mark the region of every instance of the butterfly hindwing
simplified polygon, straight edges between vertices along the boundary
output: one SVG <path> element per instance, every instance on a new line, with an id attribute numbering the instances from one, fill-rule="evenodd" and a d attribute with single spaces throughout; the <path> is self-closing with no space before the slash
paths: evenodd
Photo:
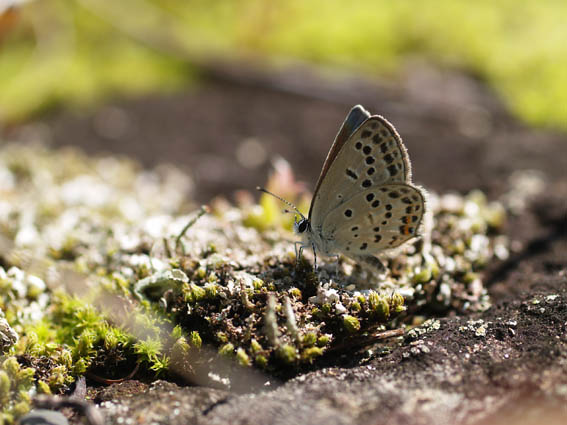
<path id="1" fill-rule="evenodd" d="M 401 183 L 383 185 L 361 191 L 339 206 L 329 212 L 322 226 L 322 238 L 326 240 L 332 240 L 337 250 L 347 255 L 352 256 L 374 255 L 382 251 L 396 248 L 415 236 L 421 224 L 425 207 L 425 200 L 421 190 L 409 184 Z"/>
<path id="2" fill-rule="evenodd" d="M 342 145 L 339 151 L 334 154 L 332 162 L 328 164 L 330 153 L 325 164 L 324 172 L 315 192 L 310 211 L 311 223 L 314 229 L 322 229 L 322 224 L 327 221 L 327 214 L 356 195 L 373 187 L 393 183 L 405 183 L 410 181 L 411 177 L 410 165 L 406 150 L 399 135 L 391 124 L 381 116 L 371 116 L 362 123 Z"/>

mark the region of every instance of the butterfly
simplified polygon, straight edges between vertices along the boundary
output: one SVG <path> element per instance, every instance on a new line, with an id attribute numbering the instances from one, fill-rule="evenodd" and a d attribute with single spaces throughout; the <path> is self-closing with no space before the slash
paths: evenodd
<path id="1" fill-rule="evenodd" d="M 291 206 L 301 218 L 294 223 L 294 231 L 303 237 L 296 257 L 298 261 L 304 248 L 312 247 L 315 258 L 315 270 L 317 267 L 317 252 L 327 256 L 342 254 L 383 271 L 385 267 L 376 255 L 397 248 L 418 235 L 425 211 L 425 191 L 411 182 L 411 166 L 407 151 L 399 135 L 393 125 L 381 116 L 372 115 L 360 105 L 356 105 L 350 111 L 340 129 L 328 154 L 317 182 L 307 218 L 293 204 L 263 188 L 258 189 L 276 197 Z"/>

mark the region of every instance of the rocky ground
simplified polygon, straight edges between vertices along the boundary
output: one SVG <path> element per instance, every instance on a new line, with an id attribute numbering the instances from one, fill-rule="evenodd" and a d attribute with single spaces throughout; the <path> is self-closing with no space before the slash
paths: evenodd
<path id="1" fill-rule="evenodd" d="M 151 383 L 128 381 L 102 388 L 89 382 L 89 393 L 100 406 L 109 423 L 123 423 L 123 417 L 132 417 L 132 423 L 223 424 L 271 423 L 354 424 L 420 424 L 567 423 L 567 135 L 529 128 L 515 120 L 484 85 L 470 76 L 420 67 L 388 85 L 350 76 L 323 77 L 301 68 L 283 73 L 264 73 L 240 66 L 235 69 L 217 65 L 204 72 L 206 84 L 184 94 L 116 102 L 87 115 L 57 113 L 39 123 L 9 130 L 19 138 L 48 137 L 53 146 L 77 145 L 89 152 L 109 152 L 131 156 L 148 165 L 169 161 L 185 167 L 195 176 L 195 199 L 205 203 L 218 194 L 231 196 L 236 189 L 250 189 L 265 182 L 271 156 L 278 154 L 290 161 L 299 178 L 313 185 L 338 126 L 352 104 L 360 103 L 373 112 L 386 116 L 402 135 L 413 161 L 414 181 L 436 192 L 482 190 L 492 198 L 502 195 L 515 179 L 516 186 L 528 190 L 535 180 L 544 183 L 509 220 L 506 231 L 511 241 L 512 256 L 490 265 L 483 276 L 494 305 L 486 311 L 465 316 L 437 317 L 383 349 L 329 359 L 326 367 L 283 382 L 272 381 L 263 392 L 246 393 L 246 380 L 256 378 L 243 373 L 240 393 L 201 387 L 188 387 L 162 381 Z"/>

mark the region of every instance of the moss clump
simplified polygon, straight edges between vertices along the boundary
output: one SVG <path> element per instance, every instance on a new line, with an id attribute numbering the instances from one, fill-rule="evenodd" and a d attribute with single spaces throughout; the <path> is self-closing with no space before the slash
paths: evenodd
<path id="1" fill-rule="evenodd" d="M 347 332 L 352 333 L 350 334 L 355 333 L 359 331 L 361 327 L 360 322 L 356 317 L 348 315 L 343 316 L 343 325 Z"/>
<path id="2" fill-rule="evenodd" d="M 233 344 L 231 343 L 227 343 L 222 346 L 218 350 L 220 355 L 228 357 L 232 357 L 234 354 L 235 348 Z"/>
<path id="3" fill-rule="evenodd" d="M 251 361 L 248 355 L 244 349 L 240 348 L 238 348 L 236 352 L 236 356 L 237 360 L 241 366 L 249 366 L 251 365 Z"/>
<path id="4" fill-rule="evenodd" d="M 372 314 L 376 315 L 379 319 L 384 321 L 388 319 L 390 315 L 390 307 L 388 302 L 386 298 L 373 291 L 368 295 L 368 304 Z"/>
<path id="5" fill-rule="evenodd" d="M 252 339 L 250 344 L 252 353 L 257 354 L 263 352 L 263 349 L 256 339 Z"/>
<path id="6" fill-rule="evenodd" d="M 350 306 L 351 308 L 354 312 L 358 312 L 361 311 L 362 307 L 358 301 L 353 301 Z"/>
<path id="7" fill-rule="evenodd" d="M 284 344 L 278 348 L 276 352 L 277 358 L 281 360 L 284 364 L 291 365 L 296 361 L 297 357 L 297 351 L 295 347 L 290 344 Z"/>
<path id="8" fill-rule="evenodd" d="M 207 290 L 204 288 L 192 283 L 189 284 L 185 284 L 182 290 L 185 301 L 192 304 L 198 303 L 207 297 Z"/>
<path id="9" fill-rule="evenodd" d="M 268 360 L 265 356 L 260 354 L 255 357 L 255 364 L 261 368 L 264 369 L 266 368 L 268 364 Z"/>
<path id="10" fill-rule="evenodd" d="M 318 347 L 310 347 L 302 351 L 301 356 L 303 361 L 305 361 L 309 363 L 313 363 L 317 357 L 320 357 L 323 353 L 324 352 L 322 348 Z"/>
<path id="11" fill-rule="evenodd" d="M 432 278 L 433 276 L 432 269 L 429 267 L 425 267 L 423 268 L 418 268 L 412 278 L 412 280 L 414 284 L 425 283 L 429 282 Z"/>
<path id="12" fill-rule="evenodd" d="M 398 314 L 405 310 L 404 303 L 404 299 L 402 295 L 398 293 L 394 293 L 391 298 L 390 300 L 389 309 L 391 311 L 395 314 Z"/>
<path id="13" fill-rule="evenodd" d="M 306 254 L 297 268 L 284 227 L 292 218 L 273 217 L 274 228 L 262 233 L 243 224 L 247 209 L 217 205 L 214 217 L 200 211 L 188 214 L 184 199 L 179 193 L 185 178 L 176 170 L 151 174 L 152 178 L 140 186 L 141 176 L 133 164 L 112 159 L 110 163 L 70 153 L 10 148 L 0 150 L 0 166 L 12 175 L 14 190 L 6 189 L 8 211 L 0 216 L 0 234 L 16 247 L 2 256 L 9 269 L 0 268 L 0 308 L 5 314 L 3 321 L 18 334 L 5 349 L 9 358 L 17 358 L 21 369 L 35 372 L 27 382 L 32 392 L 63 394 L 77 377 L 86 373 L 105 379 L 123 378 L 128 370 L 149 376 L 177 377 L 176 370 L 188 375 L 212 368 L 210 350 L 244 367 L 259 366 L 269 374 L 288 376 L 317 363 L 323 353 L 342 347 L 345 341 L 365 341 L 369 332 L 384 326 L 398 326 L 395 318 L 407 308 L 428 305 L 438 309 L 480 309 L 486 306 L 480 271 L 497 254 L 499 259 L 507 253 L 506 241 L 498 232 L 488 210 L 497 208 L 476 195 L 437 199 L 430 193 L 434 227 L 428 252 L 418 243 L 388 262 L 389 276 L 378 279 L 357 268 L 347 276 L 341 271 L 330 280 L 326 263 L 315 274 Z M 10 414 L 14 419 L 27 399 L 14 396 L 12 380 L 25 381 L 6 372 L 0 376 L 0 386 L 10 382 Z M 34 218 L 31 229 L 20 229 L 24 212 Z M 124 199 L 136 207 L 135 220 L 124 211 Z M 112 175 L 102 180 L 96 169 L 112 170 Z M 36 253 L 60 253 L 36 259 Z M 25 239 L 28 234 L 40 234 L 46 237 Z M 86 197 L 85 191 L 98 190 Z M 362 288 L 368 281 L 374 286 Z"/>
<path id="14" fill-rule="evenodd" d="M 311 347 L 315 345 L 317 342 L 317 337 L 316 333 L 312 332 L 308 332 L 303 336 L 302 341 L 303 346 L 307 347 Z"/>
<path id="15" fill-rule="evenodd" d="M 198 332 L 196 331 L 192 331 L 190 337 L 191 343 L 194 347 L 199 348 L 201 348 L 202 344 L 202 340 Z"/>
<path id="16" fill-rule="evenodd" d="M 289 291 L 290 296 L 294 298 L 295 299 L 301 299 L 302 295 L 301 290 L 297 288 L 293 287 L 295 288 L 291 288 Z"/>
<path id="17" fill-rule="evenodd" d="M 330 342 L 331 340 L 329 336 L 330 335 L 320 335 L 317 340 L 317 344 L 319 347 L 323 347 L 327 346 Z"/>
<path id="18" fill-rule="evenodd" d="M 30 393 L 34 387 L 34 379 L 35 369 L 27 367 L 21 367 L 15 357 L 7 357 L 0 365 L 0 422 L 5 423 L 12 423 L 14 419 L 19 417 L 29 411 L 31 398 Z"/>

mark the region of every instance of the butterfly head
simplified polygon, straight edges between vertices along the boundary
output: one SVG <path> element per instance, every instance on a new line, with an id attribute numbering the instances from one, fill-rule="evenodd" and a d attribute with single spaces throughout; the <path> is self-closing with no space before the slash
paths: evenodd
<path id="1" fill-rule="evenodd" d="M 298 222 L 297 218 L 294 223 L 294 232 L 297 234 L 302 234 L 308 231 L 310 231 L 311 227 L 311 225 L 309 219 L 303 216 L 302 217 Z"/>

